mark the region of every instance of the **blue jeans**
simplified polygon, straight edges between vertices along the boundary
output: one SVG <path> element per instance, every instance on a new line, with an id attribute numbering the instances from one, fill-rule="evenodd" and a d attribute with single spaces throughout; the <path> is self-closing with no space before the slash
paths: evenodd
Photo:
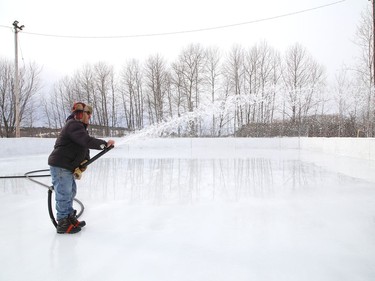
<path id="1" fill-rule="evenodd" d="M 73 200 L 76 196 L 77 188 L 75 180 L 72 172 L 66 169 L 53 166 L 50 166 L 50 171 L 52 179 L 52 183 L 54 188 L 56 202 L 57 220 L 59 220 L 67 217 L 74 212 L 73 205 Z"/>

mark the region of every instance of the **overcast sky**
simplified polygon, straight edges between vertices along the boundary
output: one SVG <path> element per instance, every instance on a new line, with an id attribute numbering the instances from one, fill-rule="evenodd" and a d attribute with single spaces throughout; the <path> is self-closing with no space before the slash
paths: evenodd
<path id="1" fill-rule="evenodd" d="M 14 36 L 12 24 L 17 19 L 25 27 L 19 35 L 20 63 L 32 61 L 43 67 L 43 76 L 53 80 L 72 73 L 87 63 L 106 62 L 118 68 L 128 60 L 134 58 L 142 60 L 157 53 L 170 61 L 174 60 L 184 47 L 191 43 L 199 43 L 205 46 L 217 46 L 225 53 L 235 44 L 248 48 L 264 40 L 282 53 L 290 46 L 297 42 L 301 43 L 319 63 L 325 65 L 330 76 L 344 63 L 351 64 L 358 53 L 358 47 L 353 43 L 357 26 L 359 22 L 361 13 L 371 6 L 371 0 L 270 0 L 266 1 L 256 0 L 179 0 L 148 0 L 126 1 L 69 0 L 61 1 L 33 0 L 0 0 L 0 36 L 1 40 L 0 57 L 14 60 Z M 199 32 L 181 32 L 207 29 Z M 84 37 L 113 37 L 111 38 L 86 38 Z M 173 33 L 166 35 L 156 35 L 165 33 Z"/>

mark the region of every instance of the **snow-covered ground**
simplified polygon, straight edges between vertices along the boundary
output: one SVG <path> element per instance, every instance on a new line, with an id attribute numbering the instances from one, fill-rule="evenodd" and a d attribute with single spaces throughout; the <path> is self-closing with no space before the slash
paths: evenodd
<path id="1" fill-rule="evenodd" d="M 78 198 L 86 205 L 82 218 L 88 224 L 80 233 L 72 235 L 57 235 L 49 218 L 47 208 L 47 189 L 26 179 L 0 179 L 0 280 L 94 280 L 218 281 L 241 280 L 270 281 L 336 281 L 375 281 L 375 167 L 373 159 L 318 152 L 320 141 L 293 139 L 148 139 L 126 143 L 126 139 L 118 139 L 116 148 L 91 165 L 78 183 Z M 29 171 L 49 168 L 46 160 L 55 140 L 53 139 L 0 139 L 3 150 L 0 156 L 0 176 L 21 175 Z M 346 140 L 350 145 L 344 151 L 357 150 L 355 140 Z M 48 185 L 50 178 L 38 178 Z M 334 144 L 332 152 L 341 151 Z"/>

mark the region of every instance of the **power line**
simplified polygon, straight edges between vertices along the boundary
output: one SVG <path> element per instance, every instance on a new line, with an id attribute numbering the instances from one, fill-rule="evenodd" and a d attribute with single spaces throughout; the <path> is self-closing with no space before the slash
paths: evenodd
<path id="1" fill-rule="evenodd" d="M 297 11 L 270 17 L 238 23 L 203 28 L 187 30 L 167 32 L 141 34 L 127 35 L 103 36 L 78 36 L 68 35 L 48 34 L 28 32 L 22 32 L 25 34 L 48 37 L 66 38 L 77 39 L 113 39 L 128 38 L 149 37 L 162 36 L 183 34 L 190 33 L 194 33 L 208 31 L 230 28 L 238 26 L 253 24 L 261 22 L 273 20 L 286 17 L 293 16 L 299 14 L 305 13 L 316 10 L 339 4 L 345 2 L 345 0 L 338 1 L 319 6 Z M 0 25 L 0 27 L 9 28 L 8 26 Z"/>

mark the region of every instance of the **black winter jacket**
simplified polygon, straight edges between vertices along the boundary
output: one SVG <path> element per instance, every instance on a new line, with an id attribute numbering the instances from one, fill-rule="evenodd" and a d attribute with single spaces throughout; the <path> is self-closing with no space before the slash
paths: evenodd
<path id="1" fill-rule="evenodd" d="M 82 161 L 90 159 L 89 153 L 89 149 L 95 149 L 100 150 L 103 148 L 102 145 L 107 145 L 106 141 L 92 137 L 90 137 L 86 129 L 86 125 L 83 123 L 74 119 L 69 119 L 66 123 L 62 129 L 55 143 L 54 148 L 48 159 L 48 165 L 53 166 L 59 167 L 73 171 L 79 166 Z"/>

